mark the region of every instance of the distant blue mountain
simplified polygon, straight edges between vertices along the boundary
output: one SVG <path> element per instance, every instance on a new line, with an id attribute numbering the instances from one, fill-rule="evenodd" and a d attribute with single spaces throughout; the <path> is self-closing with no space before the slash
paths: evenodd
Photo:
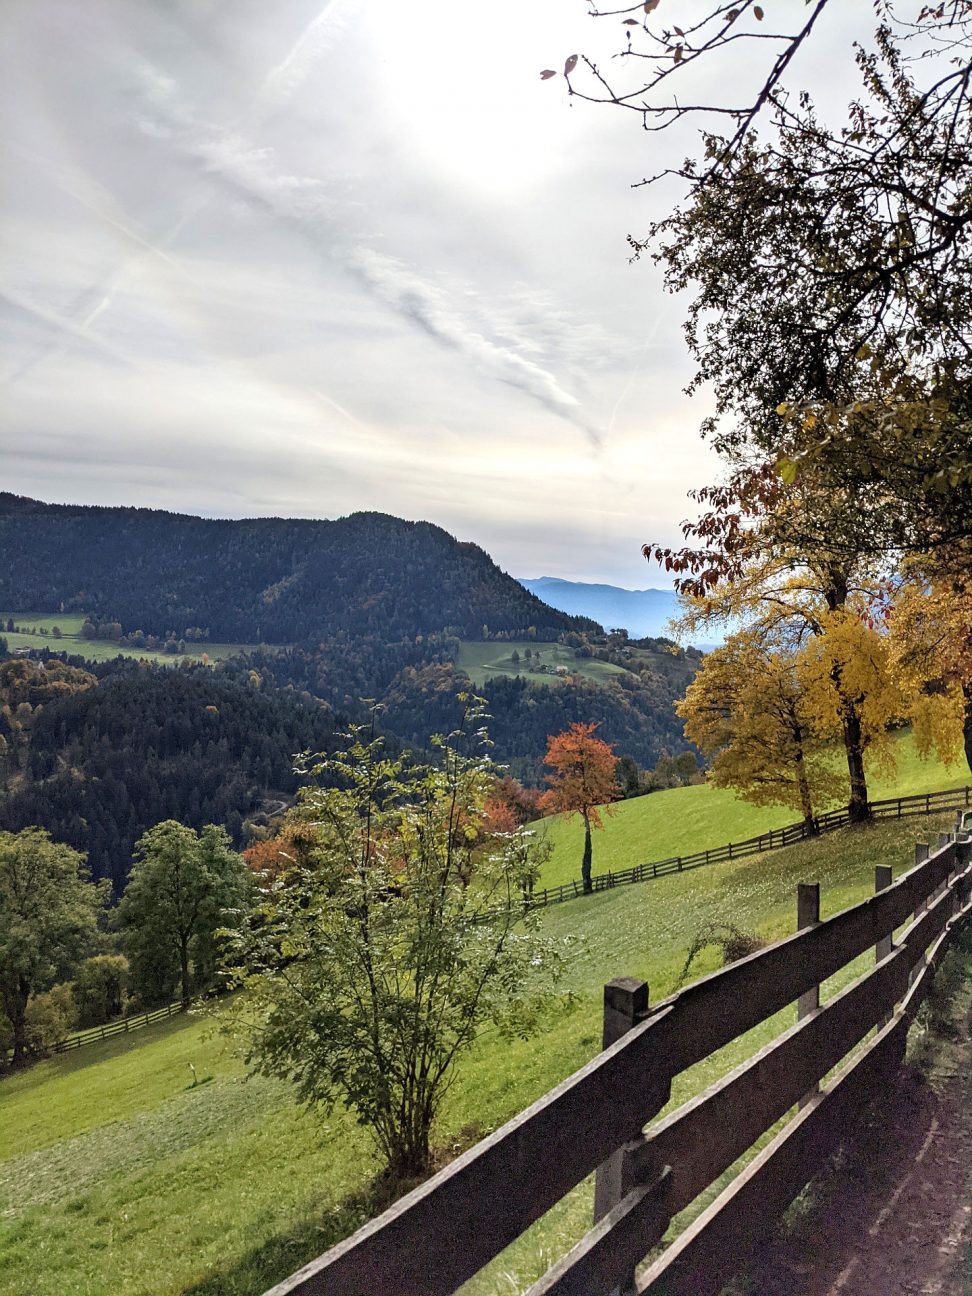
<path id="1" fill-rule="evenodd" d="M 624 627 L 632 638 L 668 636 L 667 624 L 677 611 L 677 596 L 672 589 L 654 589 L 632 590 L 605 584 L 579 582 L 544 576 L 536 579 L 521 579 L 519 583 L 550 606 L 561 611 L 593 618 L 607 629 Z"/>

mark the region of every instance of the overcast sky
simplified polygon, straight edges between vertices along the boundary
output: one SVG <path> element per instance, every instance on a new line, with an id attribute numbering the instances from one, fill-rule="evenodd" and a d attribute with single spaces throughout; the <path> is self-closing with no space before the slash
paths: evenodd
<path id="1" fill-rule="evenodd" d="M 603 56 L 618 45 L 617 27 L 588 19 L 582 0 L 414 0 L 42 0 L 5 0 L 0 15 L 0 99 L 5 143 L 0 320 L 2 332 L 3 488 L 51 501 L 152 506 L 207 515 L 335 517 L 366 508 L 432 521 L 484 546 L 507 571 L 642 586 L 666 583 L 639 555 L 642 541 L 675 541 L 691 487 L 712 479 L 718 468 L 696 434 L 705 400 L 681 395 L 691 371 L 681 338 L 682 304 L 665 296 L 650 264 L 629 265 L 625 234 L 639 234 L 675 193 L 631 188 L 631 182 L 687 151 L 688 140 L 644 135 L 631 114 L 567 102 L 561 79 L 541 83 L 538 72 L 580 49 Z M 841 33 L 823 32 L 813 57 L 830 77 Z M 803 11 L 801 0 L 777 0 L 776 10 Z M 869 0 L 847 0 L 860 19 Z"/>

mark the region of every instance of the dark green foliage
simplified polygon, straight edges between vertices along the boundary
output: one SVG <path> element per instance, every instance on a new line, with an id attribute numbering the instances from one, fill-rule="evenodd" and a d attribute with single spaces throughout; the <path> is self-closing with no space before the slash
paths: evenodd
<path id="1" fill-rule="evenodd" d="M 531 625 L 541 639 L 595 624 L 554 611 L 501 571 L 478 545 L 460 542 L 428 522 L 408 522 L 378 513 L 358 513 L 336 521 L 270 519 L 215 521 L 152 510 L 51 505 L 0 493 L 0 607 L 84 611 L 99 621 L 118 620 L 127 634 L 139 630 L 177 640 L 205 626 L 213 641 L 287 643 L 319 640 L 341 632 L 391 641 L 448 629 L 467 638 L 479 638 L 483 630 L 525 633 Z"/>
<path id="2" fill-rule="evenodd" d="M 0 1018 L 6 1017 L 12 1041 L 15 1065 L 30 1049 L 27 1013 L 30 996 L 49 990 L 56 982 L 68 976 L 94 945 L 98 917 L 106 900 L 105 888 L 90 883 L 83 857 L 65 845 L 50 840 L 49 835 L 36 827 L 17 834 L 0 832 Z"/>
<path id="3" fill-rule="evenodd" d="M 189 1005 L 191 994 L 212 986 L 215 977 L 219 929 L 239 925 L 248 906 L 249 875 L 240 857 L 233 852 L 226 831 L 210 823 L 198 833 L 169 819 L 143 835 L 136 844 L 134 865 L 115 918 L 131 961 L 132 983 L 141 1003 L 148 1005 L 165 1002 L 177 987 L 184 1007 Z"/>
<path id="4" fill-rule="evenodd" d="M 122 661 L 95 668 L 102 681 L 97 686 L 48 703 L 33 721 L 26 763 L 27 781 L 0 800 L 0 827 L 15 831 L 35 823 L 48 829 L 54 837 L 88 853 L 94 876 L 111 878 L 117 895 L 123 890 L 133 845 L 139 835 L 169 817 L 198 829 L 208 822 L 226 825 L 236 845 L 243 845 L 243 820 L 294 794 L 293 756 L 302 750 L 332 750 L 334 731 L 342 726 L 327 707 L 290 691 L 265 689 L 242 676 L 224 675 L 202 666 L 174 670 Z"/>
<path id="5" fill-rule="evenodd" d="M 95 956 L 84 961 L 76 971 L 73 980 L 73 996 L 79 1027 L 86 1028 L 104 1024 L 121 1015 L 125 1006 L 129 981 L 129 967 L 127 959 L 121 955 L 106 954 Z"/>

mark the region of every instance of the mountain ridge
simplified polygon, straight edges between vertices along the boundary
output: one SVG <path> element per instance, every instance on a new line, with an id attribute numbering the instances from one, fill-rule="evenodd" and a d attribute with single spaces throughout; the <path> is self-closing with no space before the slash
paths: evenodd
<path id="1" fill-rule="evenodd" d="M 538 638 L 555 638 L 564 631 L 593 628 L 594 622 L 551 608 L 499 568 L 478 544 L 460 540 L 431 522 L 403 520 L 377 511 L 361 511 L 336 519 L 213 519 L 155 509 L 49 503 L 0 492 L 0 550 L 8 560 L 0 571 L 0 608 L 9 611 L 79 611 L 120 622 L 125 630 L 183 637 L 188 629 L 205 629 L 212 640 L 279 643 L 306 641 L 338 633 L 379 636 L 387 640 L 445 631 L 470 638 L 532 630 Z"/>

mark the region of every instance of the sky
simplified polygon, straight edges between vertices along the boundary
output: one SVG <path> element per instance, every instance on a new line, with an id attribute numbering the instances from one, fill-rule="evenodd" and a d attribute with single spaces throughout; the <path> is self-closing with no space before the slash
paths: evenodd
<path id="1" fill-rule="evenodd" d="M 539 72 L 582 50 L 604 61 L 620 45 L 618 19 L 592 21 L 582 0 L 414 0 L 83 0 L 5 0 L 0 17 L 0 109 L 5 179 L 0 217 L 0 393 L 2 489 L 50 501 L 156 507 L 211 516 L 336 517 L 364 509 L 429 520 L 485 547 L 506 571 L 643 587 L 667 584 L 639 553 L 643 541 L 673 543 L 692 508 L 686 492 L 717 477 L 719 465 L 698 436 L 707 396 L 685 397 L 692 366 L 680 333 L 685 304 L 667 295 L 651 262 L 630 263 L 626 234 L 638 235 L 679 196 L 672 186 L 632 187 L 643 175 L 678 160 L 693 146 L 690 135 L 645 135 L 633 114 L 569 101 L 561 77 L 541 82 Z M 807 75 L 829 91 L 840 84 L 848 23 L 870 10 L 866 0 L 851 0 L 820 34 Z M 776 10 L 802 11 L 800 0 L 776 0 Z"/>

